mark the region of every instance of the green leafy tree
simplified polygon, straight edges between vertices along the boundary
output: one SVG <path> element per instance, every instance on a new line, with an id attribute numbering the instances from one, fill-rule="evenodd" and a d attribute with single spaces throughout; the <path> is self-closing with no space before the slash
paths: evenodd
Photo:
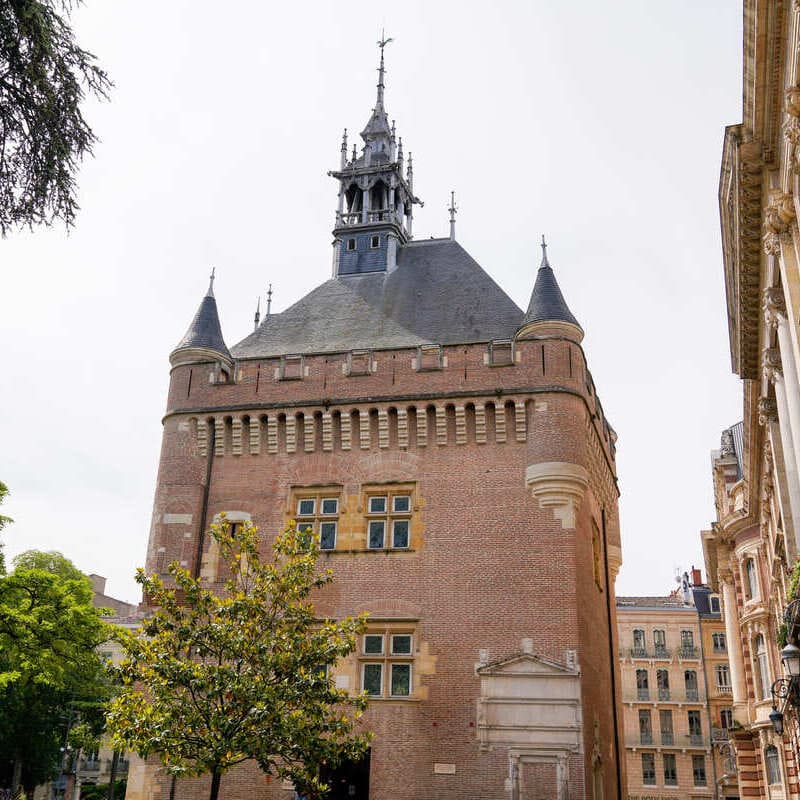
<path id="1" fill-rule="evenodd" d="M 39 554 L 31 552 L 22 555 L 10 575 L 0 576 L 0 755 L 0 785 L 11 783 L 14 790 L 21 783 L 29 793 L 38 784 L 52 776 L 58 765 L 68 721 L 65 712 L 72 711 L 72 718 L 79 717 L 85 729 L 97 732 L 102 728 L 105 703 L 112 691 L 106 666 L 95 648 L 112 637 L 112 627 L 103 622 L 92 603 L 93 592 L 89 580 L 60 554 Z M 50 565 L 54 572 L 43 569 L 40 565 Z"/>
<path id="2" fill-rule="evenodd" d="M 98 67 L 92 54 L 77 45 L 68 18 L 80 0 L 0 0 L 0 235 L 4 236 L 13 228 L 61 220 L 68 226 L 72 225 L 78 209 L 75 174 L 84 154 L 90 153 L 97 138 L 83 116 L 81 107 L 87 90 L 96 97 L 107 97 L 111 84 L 105 72 Z"/>
<path id="3" fill-rule="evenodd" d="M 310 594 L 333 579 L 331 571 L 317 570 L 318 540 L 291 528 L 276 538 L 272 561 L 261 561 L 256 528 L 248 523 L 233 528 L 224 520 L 210 529 L 230 576 L 221 595 L 215 594 L 175 562 L 168 567 L 176 588 L 168 588 L 157 576 L 147 577 L 140 569 L 136 577 L 156 610 L 136 634 L 119 634 L 128 656 L 121 666 L 124 689 L 113 701 L 107 721 L 115 745 L 146 757 L 156 753 L 171 775 L 211 775 L 210 800 L 216 800 L 222 774 L 240 762 L 253 758 L 264 772 L 291 781 L 309 797 L 322 797 L 326 788 L 318 773 L 321 765 L 335 766 L 345 758 L 359 758 L 368 747 L 369 734 L 356 730 L 367 700 L 336 688 L 327 676 L 327 668 L 352 652 L 366 622 L 365 616 L 334 621 L 316 619 Z"/>

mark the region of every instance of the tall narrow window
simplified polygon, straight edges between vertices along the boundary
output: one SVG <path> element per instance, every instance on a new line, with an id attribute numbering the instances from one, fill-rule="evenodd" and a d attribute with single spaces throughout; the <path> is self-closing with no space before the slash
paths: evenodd
<path id="1" fill-rule="evenodd" d="M 656 658 L 661 657 L 665 657 L 667 656 L 665 631 L 661 629 L 657 629 L 653 631 L 653 640 L 655 655 Z"/>
<path id="2" fill-rule="evenodd" d="M 691 746 L 701 746 L 703 743 L 702 727 L 701 720 L 700 711 L 694 710 L 689 710 L 687 714 L 690 742 Z"/>
<path id="3" fill-rule="evenodd" d="M 640 709 L 639 714 L 640 744 L 644 745 L 649 745 L 653 743 L 652 734 L 652 730 L 651 713 L 649 709 Z"/>
<path id="4" fill-rule="evenodd" d="M 778 749 L 775 746 L 771 745 L 765 749 L 765 761 L 767 776 L 767 781 L 769 785 L 773 785 L 781 783 L 781 775 Z"/>
<path id="5" fill-rule="evenodd" d="M 705 755 L 692 755 L 693 778 L 694 786 L 707 786 L 705 760 Z"/>
<path id="6" fill-rule="evenodd" d="M 680 647 L 680 656 L 684 658 L 693 658 L 697 655 L 694 644 L 693 630 L 681 630 L 680 635 L 681 646 Z"/>
<path id="7" fill-rule="evenodd" d="M 659 713 L 661 742 L 662 746 L 672 746 L 674 743 L 674 736 L 672 711 L 668 709 L 662 709 Z"/>
<path id="8" fill-rule="evenodd" d="M 718 692 L 725 693 L 729 693 L 731 690 L 729 666 L 724 664 L 718 664 L 715 668 L 717 687 Z"/>
<path id="9" fill-rule="evenodd" d="M 770 696 L 770 688 L 771 684 L 768 657 L 765 639 L 762 634 L 758 634 L 754 640 L 755 665 L 756 679 L 756 693 L 759 699 L 768 699 Z"/>
<path id="10" fill-rule="evenodd" d="M 676 756 L 672 753 L 663 753 L 664 783 L 667 786 L 677 786 L 677 781 Z"/>
<path id="11" fill-rule="evenodd" d="M 641 629 L 633 629 L 633 657 L 646 657 L 645 631 Z"/>
<path id="12" fill-rule="evenodd" d="M 637 700 L 649 700 L 648 675 L 647 670 L 640 669 L 636 671 L 637 693 Z"/>
<path id="13" fill-rule="evenodd" d="M 645 785 L 656 785 L 655 764 L 655 757 L 654 753 L 642 753 L 642 783 Z"/>
<path id="14" fill-rule="evenodd" d="M 722 708 L 720 711 L 720 725 L 722 729 L 728 730 L 733 727 L 733 708 Z"/>
<path id="15" fill-rule="evenodd" d="M 656 674 L 657 678 L 658 698 L 661 701 L 665 701 L 670 699 L 669 674 L 666 669 L 659 669 Z"/>
<path id="16" fill-rule="evenodd" d="M 697 702 L 699 697 L 698 692 L 697 674 L 695 670 L 686 670 L 684 674 L 686 696 L 686 700 L 690 702 Z"/>
<path id="17" fill-rule="evenodd" d="M 716 653 L 726 653 L 726 648 L 725 633 L 713 633 L 712 636 L 713 651 Z"/>
<path id="18" fill-rule="evenodd" d="M 757 576 L 756 564 L 754 558 L 749 558 L 744 562 L 744 566 L 746 582 L 745 590 L 747 599 L 757 599 L 759 596 L 759 586 Z"/>

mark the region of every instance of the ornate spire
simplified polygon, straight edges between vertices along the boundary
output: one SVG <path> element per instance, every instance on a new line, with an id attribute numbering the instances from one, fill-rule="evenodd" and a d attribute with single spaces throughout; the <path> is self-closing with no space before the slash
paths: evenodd
<path id="1" fill-rule="evenodd" d="M 380 50 L 379 80 L 377 86 L 377 95 L 376 104 L 369 120 L 361 135 L 367 145 L 376 144 L 383 138 L 387 145 L 393 135 L 384 106 L 384 91 L 385 87 L 384 80 L 385 73 L 384 58 L 384 48 L 393 39 L 385 37 L 383 31 L 378 45 Z M 388 151 L 388 147 L 384 148 Z"/>
<path id="2" fill-rule="evenodd" d="M 267 305 L 266 316 L 267 320 L 270 317 L 271 311 L 272 296 L 273 292 L 272 288 L 272 284 L 270 283 L 268 288 L 267 297 Z"/>
<path id="3" fill-rule="evenodd" d="M 540 266 L 545 267 L 550 267 L 547 257 L 547 246 L 544 235 L 542 235 L 541 247 L 542 249 L 542 260 Z"/>
<path id="4" fill-rule="evenodd" d="M 213 286 L 215 278 L 215 267 L 212 267 L 212 271 L 210 277 L 209 287 L 207 293 L 206 297 L 214 297 Z"/>
<path id="5" fill-rule="evenodd" d="M 542 260 L 538 272 L 527 311 L 517 333 L 535 333 L 539 325 L 565 324 L 575 329 L 580 341 L 583 336 L 583 330 L 567 305 L 548 260 L 546 240 L 542 235 Z"/>
<path id="6" fill-rule="evenodd" d="M 380 41 L 377 43 L 380 49 L 380 65 L 378 69 L 379 73 L 379 79 L 377 87 L 377 97 L 376 110 L 383 109 L 384 95 L 384 77 L 385 73 L 384 60 L 384 47 L 393 40 L 385 37 L 385 33 L 382 29 Z"/>
<path id="7" fill-rule="evenodd" d="M 257 330 L 260 322 L 260 295 L 257 301 L 257 309 L 255 313 L 254 320 L 254 330 Z"/>
<path id="8" fill-rule="evenodd" d="M 450 216 L 450 240 L 455 242 L 455 216 L 458 210 L 454 198 L 454 191 L 451 191 L 451 200 L 448 209 Z"/>

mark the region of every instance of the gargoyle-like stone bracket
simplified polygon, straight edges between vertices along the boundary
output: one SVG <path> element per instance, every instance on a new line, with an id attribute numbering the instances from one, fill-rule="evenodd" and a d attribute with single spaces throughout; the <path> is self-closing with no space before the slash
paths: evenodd
<path id="1" fill-rule="evenodd" d="M 575 529 L 577 513 L 589 482 L 588 471 L 580 465 L 564 462 L 546 462 L 528 466 L 526 470 L 526 484 L 531 490 L 533 496 L 539 500 L 540 508 L 552 508 L 554 517 L 560 520 L 564 529 Z"/>

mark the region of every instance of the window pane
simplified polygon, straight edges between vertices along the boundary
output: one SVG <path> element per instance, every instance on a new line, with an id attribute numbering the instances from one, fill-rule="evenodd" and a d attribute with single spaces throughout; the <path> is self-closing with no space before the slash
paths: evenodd
<path id="1" fill-rule="evenodd" d="M 368 548 L 375 549 L 379 549 L 384 547 L 385 531 L 385 521 L 369 521 Z"/>
<path id="2" fill-rule="evenodd" d="M 301 533 L 313 533 L 313 522 L 301 522 L 303 521 L 297 523 L 297 531 Z"/>
<path id="3" fill-rule="evenodd" d="M 386 513 L 387 507 L 387 497 L 369 497 L 369 513 Z"/>
<path id="4" fill-rule="evenodd" d="M 303 499 L 299 500 L 297 514 L 300 516 L 306 516 L 313 515 L 315 511 L 315 498 L 310 498 L 308 499 Z"/>
<path id="5" fill-rule="evenodd" d="M 407 548 L 409 544 L 409 520 L 394 520 L 392 527 L 392 546 L 396 548 Z"/>
<path id="6" fill-rule="evenodd" d="M 411 644 L 412 636 L 403 634 L 405 635 L 392 635 L 392 654 L 411 654 Z"/>
<path id="7" fill-rule="evenodd" d="M 321 501 L 321 513 L 325 515 L 330 515 L 338 513 L 338 498 L 323 498 Z"/>
<path id="8" fill-rule="evenodd" d="M 411 680 L 411 664 L 392 664 L 391 669 L 391 696 L 407 696 L 410 694 Z"/>
<path id="9" fill-rule="evenodd" d="M 393 512 L 404 513 L 410 511 L 410 496 L 395 496 L 393 499 Z"/>
<path id="10" fill-rule="evenodd" d="M 382 693 L 382 664 L 365 664 L 363 670 L 363 688 L 370 696 L 380 696 Z"/>
<path id="11" fill-rule="evenodd" d="M 706 784 L 705 757 L 701 755 L 692 756 L 693 776 L 694 786 L 705 786 Z"/>
<path id="12" fill-rule="evenodd" d="M 642 783 L 648 785 L 655 785 L 655 761 L 654 754 L 650 753 L 642 753 Z"/>
<path id="13" fill-rule="evenodd" d="M 364 653 L 369 654 L 383 654 L 383 635 L 369 634 L 364 635 Z"/>
<path id="14" fill-rule="evenodd" d="M 322 522 L 320 525 L 320 548 L 323 550 L 331 550 L 335 548 L 337 522 Z"/>

